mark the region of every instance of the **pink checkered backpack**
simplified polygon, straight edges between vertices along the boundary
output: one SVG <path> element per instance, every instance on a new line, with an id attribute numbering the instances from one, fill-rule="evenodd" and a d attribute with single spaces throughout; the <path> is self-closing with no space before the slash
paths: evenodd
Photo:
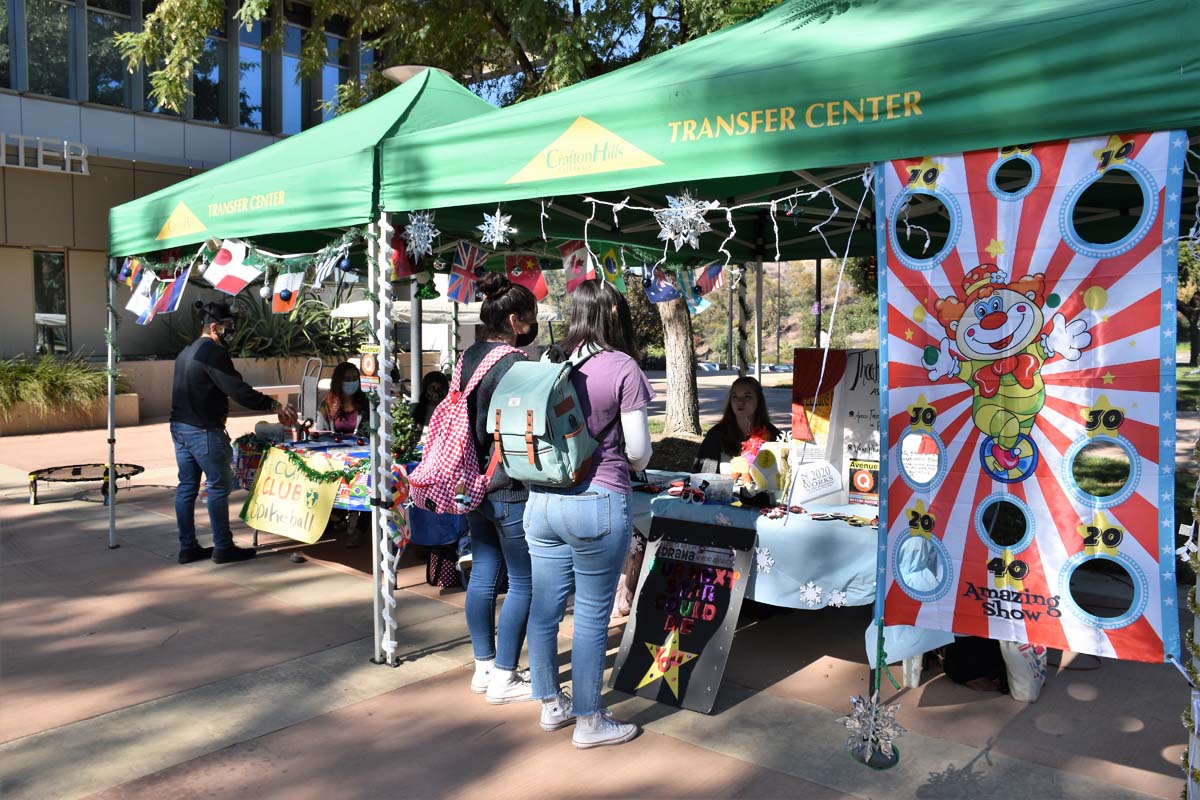
<path id="1" fill-rule="evenodd" d="M 462 390 L 462 359 L 456 364 L 449 395 L 437 406 L 432 415 L 421 461 L 409 475 L 410 497 L 417 506 L 431 512 L 445 514 L 464 514 L 476 508 L 483 500 L 499 459 L 494 456 L 484 472 L 480 472 L 472 431 L 472 423 L 468 407 L 468 398 L 496 363 L 507 355 L 524 352 L 506 344 L 492 349 L 475 370 L 468 385 Z"/>

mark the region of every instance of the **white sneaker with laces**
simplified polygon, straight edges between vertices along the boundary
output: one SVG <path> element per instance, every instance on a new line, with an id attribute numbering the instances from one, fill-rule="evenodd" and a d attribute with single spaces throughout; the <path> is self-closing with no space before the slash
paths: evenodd
<path id="1" fill-rule="evenodd" d="M 493 669 L 491 680 L 486 690 L 486 699 L 489 704 L 504 704 L 531 700 L 531 684 L 528 670 L 519 670 L 513 671 Z"/>
<path id="2" fill-rule="evenodd" d="M 550 732 L 563 728 L 575 721 L 572 711 L 572 701 L 571 696 L 566 690 L 559 690 L 553 698 L 542 701 L 541 718 L 540 723 L 543 730 Z"/>
<path id="3" fill-rule="evenodd" d="M 494 660 L 489 660 L 485 661 L 475 660 L 475 669 L 470 686 L 472 692 L 478 694 L 482 694 L 487 691 L 490 683 L 494 667 Z"/>
<path id="4" fill-rule="evenodd" d="M 575 729 L 573 733 L 573 743 L 576 748 L 585 749 L 602 746 L 621 744 L 634 738 L 638 734 L 640 729 L 637 725 L 629 723 L 621 723 L 615 720 L 606 708 L 599 713 L 577 716 Z"/>

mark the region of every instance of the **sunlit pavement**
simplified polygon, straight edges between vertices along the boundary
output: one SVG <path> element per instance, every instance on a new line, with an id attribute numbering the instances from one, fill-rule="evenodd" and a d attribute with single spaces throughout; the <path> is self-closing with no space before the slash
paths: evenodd
<path id="1" fill-rule="evenodd" d="M 849 696 L 866 691 L 865 608 L 786 612 L 751 605 L 743 616 L 714 715 L 705 716 L 609 692 L 614 713 L 643 724 L 644 735 L 624 746 L 579 752 L 570 745 L 570 729 L 544 734 L 532 704 L 489 706 L 468 691 L 470 653 L 460 591 L 425 586 L 423 564 L 406 558 L 397 591 L 401 666 L 372 665 L 369 553 L 330 540 L 308 548 L 265 535 L 259 559 L 240 565 L 175 564 L 172 451 L 164 422 L 119 431 L 118 457 L 148 468 L 118 499 L 119 549 L 106 548 L 107 514 L 94 485 L 43 485 L 37 507 L 26 502 L 26 472 L 31 468 L 104 459 L 103 431 L 0 439 L 0 791 L 4 798 L 319 797 L 952 797 L 1178 797 L 1185 735 L 1178 718 L 1189 698 L 1185 680 L 1171 667 L 1056 654 L 1040 701 L 1032 705 L 973 691 L 927 671 L 919 688 L 898 693 L 901 761 L 895 769 L 875 773 L 848 758 L 838 717 L 849 711 Z M 721 409 L 727 378 L 702 378 L 702 404 L 709 419 Z M 1189 459 L 1200 421 L 1180 420 L 1180 452 Z M 232 420 L 233 436 L 252 428 L 254 418 Z M 768 402 L 786 416 L 786 388 Z M 239 543 L 250 544 L 249 530 L 237 523 Z M 560 640 L 563 662 L 569 661 L 569 637 Z M 309 556 L 300 564 L 287 557 L 297 549 Z M 614 655 L 621 625 L 614 625 L 610 656 Z"/>

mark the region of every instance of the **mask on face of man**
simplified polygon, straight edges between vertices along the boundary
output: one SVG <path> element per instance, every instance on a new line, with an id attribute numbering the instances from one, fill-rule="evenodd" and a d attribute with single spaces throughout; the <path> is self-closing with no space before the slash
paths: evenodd
<path id="1" fill-rule="evenodd" d="M 516 347 L 524 347 L 532 343 L 537 337 L 539 329 L 538 322 L 534 321 L 528 331 L 517 335 L 515 341 Z"/>

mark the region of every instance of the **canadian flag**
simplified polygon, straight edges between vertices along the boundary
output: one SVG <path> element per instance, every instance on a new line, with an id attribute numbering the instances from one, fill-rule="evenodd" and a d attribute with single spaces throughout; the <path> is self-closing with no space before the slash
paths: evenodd
<path id="1" fill-rule="evenodd" d="M 583 242 L 573 241 L 560 247 L 565 275 L 567 292 L 573 292 L 583 281 L 596 279 L 595 270 L 588 255 L 588 250 Z"/>
<path id="2" fill-rule="evenodd" d="M 243 241 L 229 239 L 224 241 L 204 274 L 205 279 L 215 288 L 228 294 L 236 295 L 261 275 L 261 271 L 255 264 L 255 259 L 248 252 L 247 246 Z"/>
<path id="3" fill-rule="evenodd" d="M 305 273 L 301 271 L 292 273 L 281 273 L 277 275 L 274 284 L 272 300 L 272 313 L 288 313 L 294 309 L 299 298 L 304 281 Z"/>

